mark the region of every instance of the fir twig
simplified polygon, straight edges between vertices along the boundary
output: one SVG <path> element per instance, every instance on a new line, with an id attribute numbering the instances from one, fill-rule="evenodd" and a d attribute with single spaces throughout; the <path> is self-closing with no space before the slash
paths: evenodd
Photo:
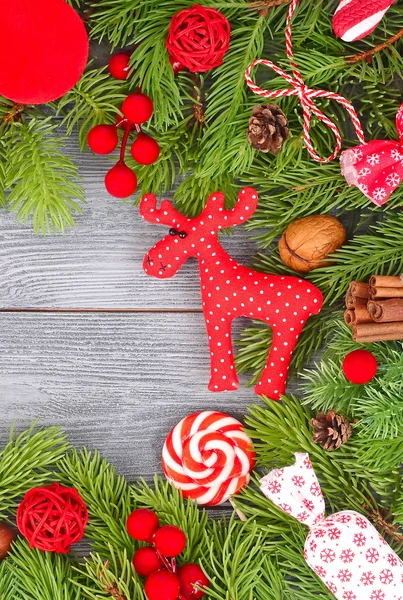
<path id="1" fill-rule="evenodd" d="M 360 53 L 358 53 L 351 57 L 347 57 L 346 60 L 347 63 L 352 64 L 358 63 L 362 61 L 365 61 L 371 64 L 374 55 L 384 50 L 389 48 L 399 40 L 403 37 L 403 29 L 400 29 L 398 32 L 389 38 L 384 42 L 377 45 L 371 49 Z"/>

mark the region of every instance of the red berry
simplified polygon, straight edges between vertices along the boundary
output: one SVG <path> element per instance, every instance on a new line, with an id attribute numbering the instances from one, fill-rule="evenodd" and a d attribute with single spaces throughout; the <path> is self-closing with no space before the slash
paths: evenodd
<path id="1" fill-rule="evenodd" d="M 152 573 L 162 568 L 163 566 L 162 562 L 157 553 L 155 549 L 147 546 L 138 549 L 133 558 L 133 564 L 136 571 L 140 576 L 147 577 Z"/>
<path id="2" fill-rule="evenodd" d="M 129 515 L 126 527 L 130 536 L 139 541 L 150 542 L 159 525 L 159 521 L 157 515 L 151 510 L 146 508 L 142 508 L 134 511 Z"/>
<path id="3" fill-rule="evenodd" d="M 108 192 L 113 196 L 119 198 L 126 198 L 135 192 L 137 187 L 137 178 L 134 172 L 124 163 L 119 162 L 105 175 L 105 185 Z"/>
<path id="4" fill-rule="evenodd" d="M 180 589 L 178 577 L 176 574 L 165 570 L 160 570 L 151 574 L 148 578 L 145 584 L 145 592 L 148 600 L 177 600 L 180 593 Z"/>
<path id="5" fill-rule="evenodd" d="M 150 98 L 144 94 L 140 93 L 136 93 L 128 96 L 123 103 L 121 110 L 126 118 L 133 123 L 140 124 L 148 120 L 153 115 L 153 104 Z"/>
<path id="6" fill-rule="evenodd" d="M 91 129 L 88 135 L 88 143 L 91 150 L 98 154 L 108 154 L 114 151 L 118 144 L 118 134 L 115 126 L 111 125 L 104 125 L 100 124 Z"/>
<path id="7" fill-rule="evenodd" d="M 130 69 L 129 65 L 131 54 L 130 52 L 122 52 L 116 54 L 112 56 L 109 62 L 108 66 L 110 74 L 116 79 L 121 80 L 126 80 L 129 75 Z"/>
<path id="8" fill-rule="evenodd" d="M 199 590 L 194 587 L 195 585 L 199 587 L 206 587 L 209 585 L 209 581 L 199 565 L 195 564 L 186 564 L 179 568 L 178 573 L 180 584 L 180 590 L 187 600 L 198 600 L 204 596 L 205 592 Z"/>
<path id="9" fill-rule="evenodd" d="M 156 533 L 153 541 L 158 552 L 165 557 L 175 557 L 181 553 L 186 548 L 186 537 L 183 531 L 178 527 L 170 525 L 167 525 L 160 528 Z"/>
<path id="10" fill-rule="evenodd" d="M 363 349 L 357 349 L 357 350 L 350 352 L 345 358 L 343 362 L 343 370 L 344 374 L 349 381 L 356 384 L 363 384 L 368 382 L 373 379 L 377 371 L 377 361 L 372 353 Z"/>
<path id="11" fill-rule="evenodd" d="M 160 153 L 160 149 L 158 143 L 151 137 L 141 132 L 138 135 L 132 146 L 131 151 L 132 156 L 134 160 L 143 165 L 148 165 L 154 163 L 158 158 Z"/>

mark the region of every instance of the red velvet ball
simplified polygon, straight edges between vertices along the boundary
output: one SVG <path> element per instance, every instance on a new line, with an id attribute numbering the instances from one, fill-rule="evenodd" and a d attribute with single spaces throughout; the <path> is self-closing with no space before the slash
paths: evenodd
<path id="1" fill-rule="evenodd" d="M 131 52 L 121 52 L 113 55 L 109 61 L 108 66 L 109 71 L 112 77 L 119 80 L 125 80 L 128 78 L 130 70 L 129 62 L 130 62 Z"/>
<path id="2" fill-rule="evenodd" d="M 146 508 L 142 508 L 134 511 L 129 515 L 126 526 L 130 536 L 139 541 L 150 542 L 152 539 L 159 526 L 159 521 L 157 515 L 151 510 Z"/>
<path id="3" fill-rule="evenodd" d="M 209 585 L 209 581 L 199 565 L 195 564 L 185 564 L 178 570 L 178 574 L 180 585 L 180 591 L 187 600 L 198 600 L 203 597 L 205 593 L 195 588 L 195 585 L 199 587 L 206 587 Z"/>
<path id="4" fill-rule="evenodd" d="M 128 96 L 123 103 L 121 108 L 122 112 L 127 119 L 133 123 L 140 124 L 150 119 L 153 113 L 153 104 L 151 99 L 147 95 L 140 93 L 136 93 Z"/>
<path id="5" fill-rule="evenodd" d="M 181 10 L 172 18 L 166 44 L 169 54 L 173 60 L 180 63 L 192 72 L 204 72 L 221 65 L 225 54 L 229 48 L 230 40 L 230 24 L 224 15 L 216 9 L 195 4 L 190 8 Z"/>
<path id="6" fill-rule="evenodd" d="M 28 541 L 30 547 L 45 551 L 52 551 L 58 553 L 68 553 L 72 544 L 78 541 L 83 537 L 85 527 L 88 521 L 88 512 L 85 504 L 76 489 L 62 486 L 55 482 L 54 484 L 40 488 L 34 488 L 28 491 L 18 508 L 16 517 L 18 529 Z"/>
<path id="7" fill-rule="evenodd" d="M 50 102 L 62 96 L 72 88 L 79 80 L 87 63 L 89 46 L 85 26 L 78 15 L 65 0 L 22 0 L 16 2 L 1 2 L 0 35 L 0 94 L 16 102 L 23 104 L 38 104 Z"/>
<path id="8" fill-rule="evenodd" d="M 160 570 L 151 574 L 148 578 L 145 584 L 145 592 L 148 600 L 177 600 L 180 593 L 180 589 L 178 577 L 177 575 L 166 570 Z"/>
<path id="9" fill-rule="evenodd" d="M 105 175 L 105 185 L 109 194 L 117 198 L 126 198 L 135 192 L 137 187 L 137 178 L 134 172 L 124 163 L 119 162 Z"/>
<path id="10" fill-rule="evenodd" d="M 167 525 L 160 528 L 156 533 L 153 541 L 158 552 L 165 557 L 175 557 L 181 553 L 186 548 L 186 537 L 183 531 L 178 527 L 171 525 Z"/>
<path id="11" fill-rule="evenodd" d="M 134 160 L 143 165 L 148 165 L 154 163 L 158 159 L 160 152 L 160 148 L 157 142 L 151 137 L 143 133 L 139 133 L 131 148 L 131 153 Z"/>
<path id="12" fill-rule="evenodd" d="M 133 558 L 133 564 L 136 571 L 140 576 L 147 577 L 151 575 L 154 572 L 163 568 L 162 562 L 157 553 L 155 549 L 147 546 L 138 549 Z"/>
<path id="13" fill-rule="evenodd" d="M 91 129 L 88 135 L 88 144 L 91 150 L 95 153 L 103 155 L 109 154 L 115 150 L 118 144 L 118 134 L 115 126 L 111 125 L 104 125 L 100 124 Z"/>
<path id="14" fill-rule="evenodd" d="M 345 358 L 343 362 L 343 370 L 344 374 L 349 381 L 356 384 L 363 384 L 372 380 L 377 371 L 377 361 L 372 353 L 363 349 L 357 349 L 357 350 L 350 352 Z"/>

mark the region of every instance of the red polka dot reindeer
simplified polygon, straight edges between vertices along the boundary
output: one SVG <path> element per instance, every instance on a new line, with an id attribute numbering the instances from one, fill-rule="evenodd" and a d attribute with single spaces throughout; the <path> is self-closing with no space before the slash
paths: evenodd
<path id="1" fill-rule="evenodd" d="M 243 266 L 230 257 L 222 247 L 217 235 L 219 230 L 246 222 L 256 209 L 258 201 L 257 192 L 251 188 L 243 188 L 240 193 L 235 208 L 225 211 L 223 193 L 217 192 L 210 196 L 202 213 L 197 218 L 188 218 L 178 212 L 168 200 L 163 200 L 159 210 L 156 206 L 156 197 L 152 194 L 144 195 L 140 205 L 140 215 L 149 222 L 169 226 L 170 232 L 146 254 L 143 267 L 147 274 L 159 278 L 173 277 L 188 257 L 197 257 L 199 263 L 202 301 L 211 355 L 211 377 L 208 388 L 212 392 L 231 391 L 238 387 L 238 380 L 235 369 L 231 335 L 231 325 L 234 318 L 243 316 L 261 320 L 271 325 L 273 332 L 273 341 L 265 368 L 255 388 L 256 393 L 277 400 L 284 394 L 291 355 L 300 334 L 309 316 L 320 312 L 323 302 L 322 293 L 313 285 L 297 277 L 272 275 L 254 271 Z"/>

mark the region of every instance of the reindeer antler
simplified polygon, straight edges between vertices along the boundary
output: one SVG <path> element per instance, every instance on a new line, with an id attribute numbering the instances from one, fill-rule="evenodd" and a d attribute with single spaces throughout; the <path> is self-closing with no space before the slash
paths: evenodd
<path id="1" fill-rule="evenodd" d="M 210 195 L 207 201 L 206 206 L 203 212 L 203 216 L 212 217 L 220 223 L 219 228 L 230 227 L 245 222 L 256 210 L 258 202 L 258 195 L 255 189 L 246 187 L 239 192 L 237 202 L 232 210 L 225 210 L 224 195 L 222 192 L 216 192 Z"/>
<path id="2" fill-rule="evenodd" d="M 184 218 L 182 214 L 177 211 L 169 200 L 165 199 L 163 200 L 159 209 L 156 208 L 157 202 L 157 197 L 153 194 L 145 194 L 141 200 L 139 209 L 140 211 L 140 215 L 147 221 L 151 223 L 171 226 L 179 223 Z"/>

